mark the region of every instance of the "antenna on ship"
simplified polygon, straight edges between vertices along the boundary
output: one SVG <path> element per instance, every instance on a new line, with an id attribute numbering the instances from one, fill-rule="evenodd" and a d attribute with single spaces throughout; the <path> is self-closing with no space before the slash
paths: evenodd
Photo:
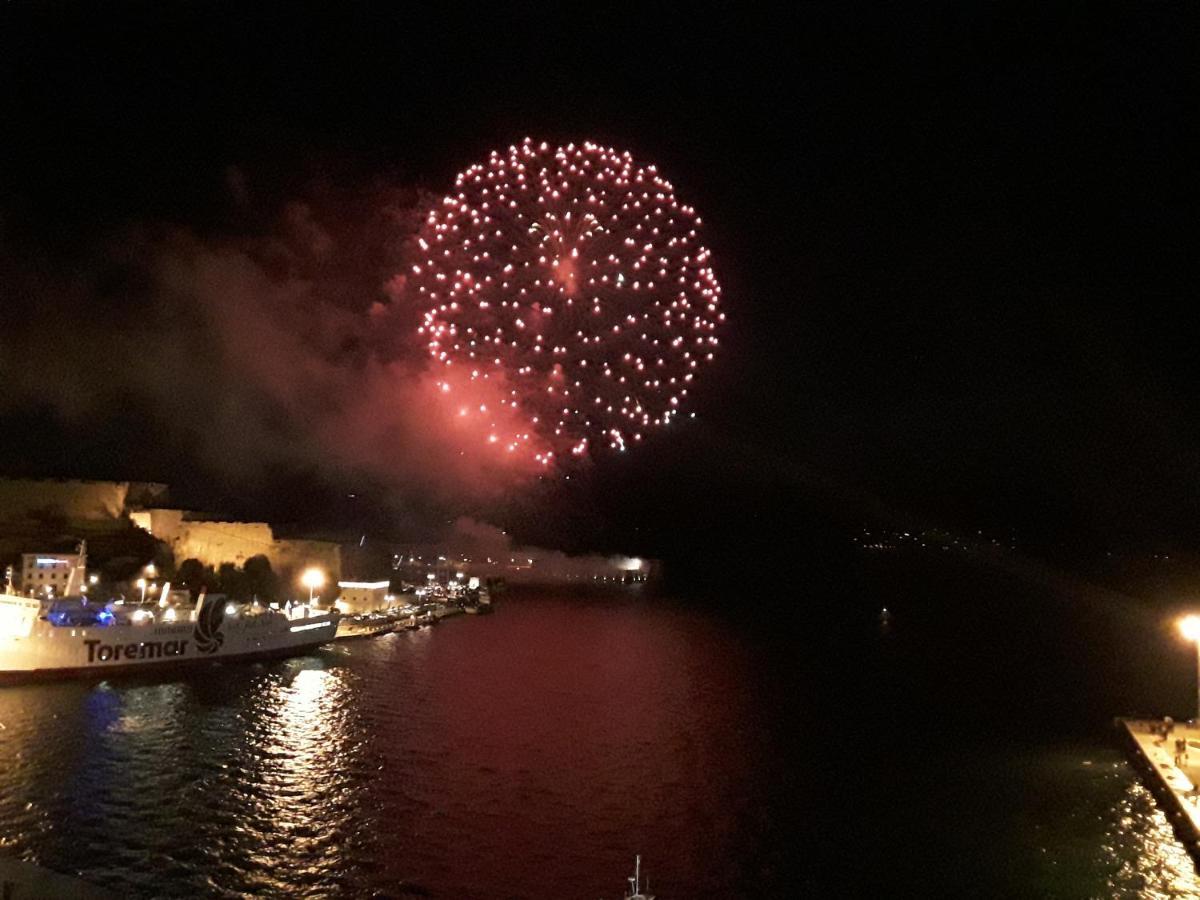
<path id="1" fill-rule="evenodd" d="M 87 555 L 86 540 L 81 540 L 76 547 L 76 555 L 75 564 L 68 576 L 67 584 L 63 588 L 63 597 L 75 596 L 81 593 L 81 589 L 86 579 L 86 561 Z"/>

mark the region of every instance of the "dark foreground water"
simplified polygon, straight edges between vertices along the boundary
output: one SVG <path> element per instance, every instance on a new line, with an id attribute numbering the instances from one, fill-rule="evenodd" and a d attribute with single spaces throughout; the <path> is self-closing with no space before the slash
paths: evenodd
<path id="1" fill-rule="evenodd" d="M 1185 655 L 1155 647 L 1163 632 L 1153 617 L 1057 605 L 943 585 L 938 600 L 887 587 L 897 618 L 884 630 L 862 604 L 825 623 L 779 618 L 777 627 L 746 626 L 738 609 L 756 598 L 732 596 L 726 610 L 701 611 L 632 594 L 510 596 L 493 617 L 460 617 L 428 630 L 342 645 L 314 657 L 261 667 L 227 667 L 184 680 L 0 688 L 0 851 L 105 885 L 126 896 L 224 896 L 245 895 L 618 898 L 636 852 L 660 898 L 883 895 L 1092 897 L 1200 895 L 1194 867 L 1113 743 L 1106 721 L 1113 713 L 1188 700 L 1192 674 Z"/>

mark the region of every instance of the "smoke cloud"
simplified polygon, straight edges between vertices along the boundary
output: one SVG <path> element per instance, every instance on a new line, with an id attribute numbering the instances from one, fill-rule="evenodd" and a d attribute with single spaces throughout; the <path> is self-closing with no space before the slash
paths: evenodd
<path id="1" fill-rule="evenodd" d="M 514 541 L 507 531 L 489 523 L 465 516 L 457 519 L 438 545 L 472 561 L 472 571 L 502 575 L 511 580 L 541 583 L 568 581 L 591 581 L 603 579 L 618 579 L 633 573 L 644 575 L 650 573 L 650 563 L 645 560 L 623 556 L 607 556 L 596 554 L 569 555 L 561 551 L 520 544 Z"/>
<path id="2" fill-rule="evenodd" d="M 38 257 L 12 240 L 2 242 L 0 273 L 6 295 L 0 308 L 0 414 L 24 408 L 48 409 L 77 434 L 122 408 L 146 409 L 150 422 L 131 441 L 159 434 L 172 452 L 185 452 L 214 476 L 251 486 L 279 467 L 314 471 L 332 483 L 364 477 L 406 501 L 464 507 L 500 499 L 536 474 L 505 458 L 442 395 L 444 376 L 429 372 L 423 347 L 415 341 L 417 310 L 407 301 L 402 273 L 406 247 L 426 197 L 390 188 L 315 192 L 316 196 L 288 202 L 266 217 L 254 208 L 251 181 L 236 168 L 226 178 L 233 221 L 215 233 L 162 224 L 127 226 L 82 250 Z M 456 392 L 455 403 L 487 404 L 498 399 L 503 384 Z"/>

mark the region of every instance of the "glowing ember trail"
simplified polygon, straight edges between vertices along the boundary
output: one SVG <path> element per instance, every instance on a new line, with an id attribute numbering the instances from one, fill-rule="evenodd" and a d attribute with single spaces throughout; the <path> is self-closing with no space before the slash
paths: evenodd
<path id="1" fill-rule="evenodd" d="M 408 281 L 426 312 L 420 332 L 439 371 L 446 402 L 457 405 L 460 416 L 479 419 L 486 441 L 548 467 L 559 457 L 585 456 L 594 445 L 622 450 L 682 413 L 700 367 L 713 359 L 718 343 L 720 288 L 699 235 L 701 221 L 692 208 L 677 202 L 672 186 L 651 166 L 640 165 L 628 154 L 590 143 L 553 147 L 527 140 L 461 172 L 454 188 L 424 219 Z"/>

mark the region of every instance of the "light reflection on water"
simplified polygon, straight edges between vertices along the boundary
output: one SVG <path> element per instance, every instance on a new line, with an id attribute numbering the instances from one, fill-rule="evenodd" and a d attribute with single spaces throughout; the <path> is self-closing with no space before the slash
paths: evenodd
<path id="1" fill-rule="evenodd" d="M 1105 847 L 1120 864 L 1109 883 L 1116 891 L 1148 898 L 1200 897 L 1200 884 L 1195 863 L 1175 834 L 1165 814 L 1158 808 L 1151 792 L 1138 781 L 1132 770 L 1127 770 L 1128 778 L 1124 792 L 1115 809 L 1116 826 L 1110 831 L 1111 840 Z"/>
<path id="2" fill-rule="evenodd" d="M 812 807 L 796 803 L 797 795 L 832 778 L 820 750 L 797 761 L 775 721 L 791 712 L 781 693 L 804 695 L 804 685 L 772 685 L 780 669 L 734 632 L 683 612 L 632 606 L 578 608 L 547 601 L 507 605 L 494 617 L 336 647 L 314 657 L 266 666 L 225 667 L 184 681 L 49 685 L 0 690 L 0 851 L 99 882 L 132 896 L 433 896 L 438 897 L 617 896 L 632 853 L 641 852 L 663 897 L 789 896 L 795 871 L 818 862 L 816 844 L 798 845 L 787 827 L 798 819 L 819 831 L 835 820 L 850 823 L 832 844 L 835 869 L 844 887 L 875 866 L 876 884 L 907 877 L 890 854 L 900 834 L 896 819 L 870 813 L 877 796 L 853 797 L 839 818 L 816 791 Z M 974 886 L 976 895 L 1171 897 L 1200 895 L 1195 868 L 1152 798 L 1112 746 L 997 749 L 982 767 L 955 745 L 937 765 L 950 766 L 920 810 L 909 805 L 928 789 L 905 794 L 896 815 L 914 815 L 922 834 L 904 846 L 913 876 L 897 884 L 944 896 L 948 885 Z"/>

